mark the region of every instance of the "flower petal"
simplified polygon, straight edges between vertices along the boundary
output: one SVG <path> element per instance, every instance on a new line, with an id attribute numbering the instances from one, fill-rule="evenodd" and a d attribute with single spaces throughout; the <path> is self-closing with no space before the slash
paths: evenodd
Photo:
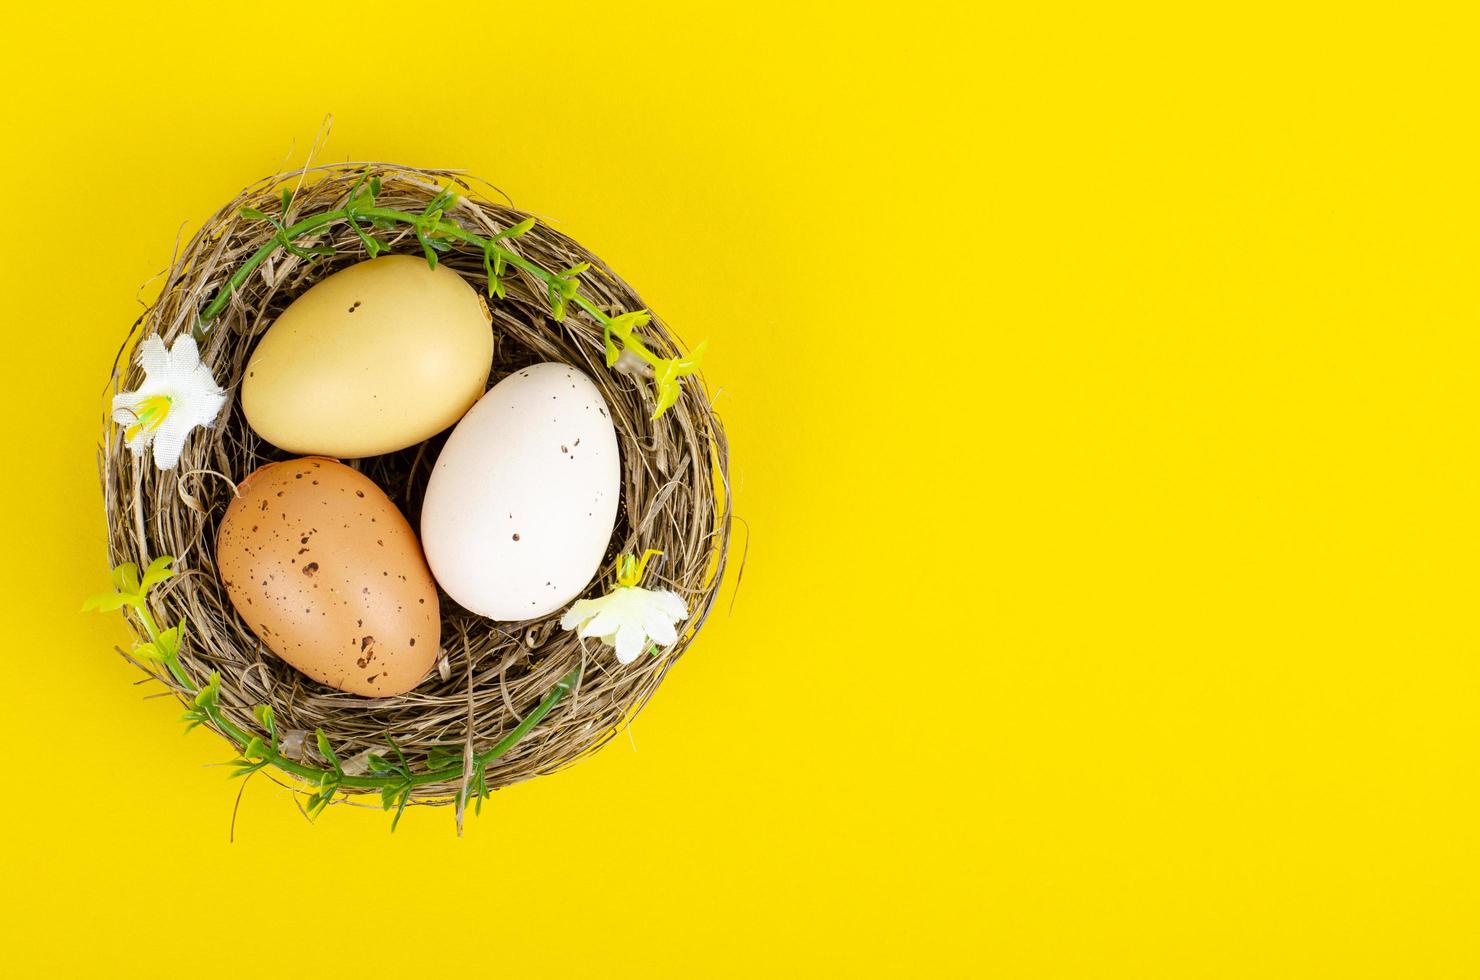
<path id="1" fill-rule="evenodd" d="M 167 373 L 170 362 L 170 357 L 161 338 L 158 334 L 152 334 L 143 340 L 138 349 L 139 362 L 147 376 L 163 376 Z"/>
<path id="2" fill-rule="evenodd" d="M 210 426 L 215 422 L 226 399 L 224 393 L 196 386 L 186 391 L 177 390 L 172 407 L 171 415 L 178 415 L 183 423 L 190 427 L 199 426 Z M 207 381 L 213 389 L 214 382 Z"/>
<path id="3" fill-rule="evenodd" d="M 199 351 L 194 336 L 187 332 L 175 340 L 169 352 L 168 371 L 172 374 L 179 376 L 189 375 L 200 363 Z"/>
<path id="4" fill-rule="evenodd" d="M 115 395 L 112 400 L 112 421 L 118 424 L 127 426 L 133 424 L 137 419 L 137 407 L 143 396 L 138 392 L 124 392 Z"/>
<path id="5" fill-rule="evenodd" d="M 579 635 L 583 637 L 593 636 L 602 636 L 614 633 L 630 621 L 623 610 L 609 605 L 581 626 Z"/>
<path id="6" fill-rule="evenodd" d="M 562 614 L 560 622 L 561 628 L 568 631 L 575 629 L 595 614 L 599 610 L 593 600 L 583 599 L 576 602 Z"/>
<path id="7" fill-rule="evenodd" d="M 180 413 L 192 425 L 208 425 L 214 422 L 225 402 L 225 393 L 216 382 L 208 367 L 200 363 L 193 353 L 194 339 L 181 338 L 176 344 L 176 352 L 172 354 L 173 361 L 166 381 L 172 401 L 172 411 Z M 190 348 L 183 352 L 178 351 L 186 339 L 190 339 Z"/>
<path id="8" fill-rule="evenodd" d="M 644 611 L 641 621 L 642 627 L 649 636 L 660 645 L 667 646 L 677 641 L 677 635 L 673 621 L 664 611 L 653 606 L 649 605 Z"/>
<path id="9" fill-rule="evenodd" d="M 652 604 L 675 621 L 687 618 L 688 610 L 682 597 L 669 590 L 660 590 L 652 593 Z"/>
<path id="10" fill-rule="evenodd" d="M 113 396 L 112 420 L 123 427 L 126 435 L 131 427 L 138 419 L 138 405 L 142 398 L 140 392 L 127 392 Z M 132 437 L 126 438 L 125 445 L 136 454 L 143 451 L 151 444 L 154 432 L 141 427 L 135 430 Z"/>
<path id="11" fill-rule="evenodd" d="M 161 470 L 171 470 L 178 464 L 186 438 L 193 426 L 176 412 L 171 410 L 154 434 L 153 445 L 153 456 L 156 466 Z"/>
<path id="12" fill-rule="evenodd" d="M 629 664 L 635 660 L 647 646 L 647 636 L 639 626 L 631 623 L 625 623 L 617 630 L 615 647 L 617 659 L 624 664 Z"/>

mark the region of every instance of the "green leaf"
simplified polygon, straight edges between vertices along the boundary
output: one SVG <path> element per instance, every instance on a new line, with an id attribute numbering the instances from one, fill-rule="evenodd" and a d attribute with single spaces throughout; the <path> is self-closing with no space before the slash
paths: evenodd
<path id="1" fill-rule="evenodd" d="M 707 339 L 701 342 L 686 355 L 673 360 L 675 378 L 691 375 L 698 372 L 706 355 L 709 343 Z"/>
<path id="2" fill-rule="evenodd" d="M 591 262 L 582 262 L 568 268 L 559 274 L 562 277 L 573 277 L 577 276 L 591 268 Z"/>
<path id="3" fill-rule="evenodd" d="M 395 753 L 399 763 L 399 771 L 409 778 L 411 769 L 409 762 L 404 754 L 392 737 L 387 733 L 384 738 L 388 744 Z"/>
<path id="4" fill-rule="evenodd" d="M 429 214 L 436 212 L 439 220 L 442 213 L 451 209 L 459 197 L 452 186 L 442 188 L 439 192 L 429 203 L 423 214 Z"/>
<path id="5" fill-rule="evenodd" d="M 429 771 L 438 771 L 454 767 L 461 768 L 465 755 L 464 747 L 459 745 L 440 745 L 431 747 L 428 753 L 427 767 Z"/>
<path id="6" fill-rule="evenodd" d="M 135 657 L 142 659 L 160 659 L 164 656 L 155 644 L 146 642 L 138 644 L 133 648 L 132 653 Z"/>
<path id="7" fill-rule="evenodd" d="M 139 573 L 137 565 L 132 562 L 127 562 L 116 567 L 112 573 L 113 582 L 116 589 L 122 592 L 137 594 L 139 590 Z"/>
<path id="8" fill-rule="evenodd" d="M 608 324 L 610 331 L 625 340 L 630 337 L 634 330 L 644 327 L 651 321 L 651 314 L 646 310 L 639 310 L 621 314 L 611 319 Z"/>
<path id="9" fill-rule="evenodd" d="M 486 771 L 484 763 L 478 760 L 475 764 L 475 773 L 469 784 L 469 791 L 475 796 L 475 815 L 481 815 L 481 806 L 483 801 L 489 798 L 490 794 L 486 780 Z"/>
<path id="10" fill-rule="evenodd" d="M 267 732 L 271 740 L 275 743 L 275 726 L 274 713 L 271 705 L 266 703 L 255 706 L 254 711 L 255 717 Z"/>
<path id="11" fill-rule="evenodd" d="M 389 810 L 395 801 L 398 790 L 398 785 L 394 784 L 389 784 L 381 788 L 381 797 L 383 810 Z"/>
<path id="12" fill-rule="evenodd" d="M 485 245 L 483 254 L 485 271 L 488 277 L 488 289 L 489 295 L 502 299 L 506 297 L 506 289 L 502 279 L 505 268 L 505 255 L 490 242 Z"/>
<path id="13" fill-rule="evenodd" d="M 391 832 L 394 833 L 405 810 L 408 804 L 411 794 L 412 787 L 407 783 L 400 798 L 399 805 L 392 820 L 391 827 Z"/>
<path id="14" fill-rule="evenodd" d="M 466 788 L 459 797 L 460 802 L 465 808 L 469 800 L 473 801 L 475 815 L 481 814 L 481 802 L 489 796 L 485 774 L 485 764 L 475 756 L 472 773 L 468 779 Z"/>
<path id="15" fill-rule="evenodd" d="M 605 357 L 605 364 L 609 368 L 615 365 L 620 356 L 620 352 L 609 331 L 604 335 Z"/>
<path id="16" fill-rule="evenodd" d="M 318 790 L 310 796 L 307 808 L 307 812 L 311 819 L 317 817 L 330 803 L 338 791 L 340 778 L 340 774 L 332 771 L 326 771 L 319 776 Z"/>
<path id="17" fill-rule="evenodd" d="M 370 192 L 373 196 L 378 197 L 380 193 L 382 185 L 381 178 L 377 175 L 370 178 L 369 184 Z"/>
<path id="18" fill-rule="evenodd" d="M 199 690 L 194 699 L 194 705 L 204 708 L 215 705 L 219 693 L 221 680 L 219 672 L 213 671 L 206 685 Z"/>
<path id="19" fill-rule="evenodd" d="M 305 247 L 299 246 L 289 239 L 285 230 L 278 237 L 285 250 L 297 257 L 305 259 L 311 259 L 318 256 L 329 256 L 337 253 L 332 246 L 320 245 Z"/>
<path id="20" fill-rule="evenodd" d="M 178 653 L 184 628 L 183 618 L 177 625 L 168 629 L 161 631 L 155 640 L 155 644 L 162 659 L 173 659 Z"/>
<path id="21" fill-rule="evenodd" d="M 242 750 L 242 755 L 247 758 L 262 758 L 266 756 L 266 748 L 261 738 L 257 736 L 252 736 Z"/>
<path id="22" fill-rule="evenodd" d="M 81 611 L 113 612 L 134 600 L 132 596 L 119 592 L 109 592 L 96 595 L 89 598 L 84 602 Z"/>
<path id="23" fill-rule="evenodd" d="M 370 235 L 356 222 L 351 221 L 351 226 L 372 260 L 378 255 L 381 249 L 381 244 L 379 240 Z"/>
<path id="24" fill-rule="evenodd" d="M 342 767 L 339 760 L 322 728 L 317 728 L 315 732 L 317 745 L 321 754 L 333 767 L 335 773 L 342 774 Z"/>
<path id="25" fill-rule="evenodd" d="M 367 757 L 367 761 L 370 769 L 377 773 L 386 773 L 392 771 L 392 765 L 382 756 L 372 754 Z"/>
<path id="26" fill-rule="evenodd" d="M 243 207 L 239 209 L 240 216 L 245 219 L 259 221 L 273 221 L 270 217 L 262 212 L 250 207 Z"/>
<path id="27" fill-rule="evenodd" d="M 170 556 L 160 556 L 150 563 L 145 571 L 139 587 L 140 591 L 146 591 L 154 585 L 173 577 L 176 573 L 170 568 L 175 559 Z"/>
<path id="28" fill-rule="evenodd" d="M 233 761 L 232 765 L 236 767 L 236 771 L 229 774 L 229 778 L 237 778 L 247 776 L 263 768 L 268 764 L 266 760 L 258 762 L 251 762 L 241 759 Z"/>
<path id="29" fill-rule="evenodd" d="M 535 217 L 528 217 L 512 227 L 499 232 L 492 236 L 495 239 L 505 238 L 512 239 L 520 237 L 532 229 L 536 223 Z"/>
<path id="30" fill-rule="evenodd" d="M 332 801 L 337 789 L 333 787 L 326 787 L 310 797 L 306 810 L 311 819 L 316 819 Z"/>
<path id="31" fill-rule="evenodd" d="M 652 419 L 656 420 L 670 407 L 677 402 L 680 392 L 680 384 L 676 379 L 657 385 L 657 399 Z"/>
<path id="32" fill-rule="evenodd" d="M 293 199 L 293 189 L 285 187 L 281 193 L 282 211 L 285 220 Z"/>

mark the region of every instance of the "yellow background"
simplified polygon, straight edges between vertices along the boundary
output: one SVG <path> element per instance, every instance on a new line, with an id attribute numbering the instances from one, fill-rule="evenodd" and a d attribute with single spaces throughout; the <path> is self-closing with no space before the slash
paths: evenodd
<path id="1" fill-rule="evenodd" d="M 341 967 L 378 975 L 562 976 L 1474 977 L 1480 974 L 1476 454 L 1480 207 L 1473 22 L 1413 3 L 1379 18 L 1343 6 L 1095 11 L 1030 3 L 1005 13 L 929 2 L 884 6 L 523 4 L 36 5 L 6 15 L 3 74 L 3 620 L 0 943 L 11 976 L 291 975 Z M 708 375 L 733 439 L 736 506 L 751 530 L 748 568 L 732 614 L 718 614 L 631 732 L 579 768 L 501 793 L 459 840 L 446 810 L 412 812 L 393 837 L 381 813 L 336 808 L 311 826 L 268 780 L 248 785 L 230 845 L 226 745 L 182 726 L 110 649 L 125 636 L 116 618 L 78 616 L 80 598 L 107 585 L 94 451 L 107 366 L 136 311 L 135 290 L 168 262 L 175 238 L 254 178 L 301 161 L 326 111 L 336 120 L 320 161 L 370 158 L 472 169 L 604 255 L 689 341 L 712 340 Z"/>

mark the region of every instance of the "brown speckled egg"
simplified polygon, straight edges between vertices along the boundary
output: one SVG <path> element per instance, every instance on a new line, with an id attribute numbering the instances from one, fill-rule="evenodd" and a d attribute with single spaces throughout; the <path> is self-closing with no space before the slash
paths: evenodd
<path id="1" fill-rule="evenodd" d="M 413 689 L 432 668 L 440 644 L 440 618 L 436 588 L 416 536 L 399 510 L 371 480 L 339 461 L 312 456 L 261 466 L 241 484 L 218 529 L 217 567 L 232 604 L 250 629 L 272 652 L 309 677 L 339 690 L 370 697 L 398 695 Z"/>

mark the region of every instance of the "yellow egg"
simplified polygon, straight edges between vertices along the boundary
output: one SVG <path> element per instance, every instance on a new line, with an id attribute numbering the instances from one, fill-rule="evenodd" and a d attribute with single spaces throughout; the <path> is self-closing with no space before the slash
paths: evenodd
<path id="1" fill-rule="evenodd" d="M 383 454 L 413 445 L 454 424 L 485 391 L 493 352 L 491 318 L 480 294 L 454 271 L 439 263 L 434 271 L 423 258 L 397 254 L 362 262 L 328 276 L 292 302 L 263 336 L 246 367 L 241 392 L 243 410 L 251 427 L 272 445 L 297 454 L 352 458 Z"/>

